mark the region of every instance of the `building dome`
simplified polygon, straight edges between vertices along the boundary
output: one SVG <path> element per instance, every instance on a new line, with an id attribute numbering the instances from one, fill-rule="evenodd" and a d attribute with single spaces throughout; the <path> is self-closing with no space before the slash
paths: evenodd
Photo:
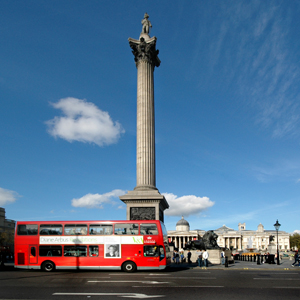
<path id="1" fill-rule="evenodd" d="M 189 222 L 185 220 L 183 216 L 182 217 L 176 224 L 176 231 L 186 231 L 186 232 L 190 230 L 190 227 Z"/>

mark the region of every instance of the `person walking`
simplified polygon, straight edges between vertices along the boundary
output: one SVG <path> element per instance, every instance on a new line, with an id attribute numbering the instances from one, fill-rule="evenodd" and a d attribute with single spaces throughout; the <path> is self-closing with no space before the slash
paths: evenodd
<path id="1" fill-rule="evenodd" d="M 225 265 L 225 254 L 224 250 L 222 250 L 221 255 L 221 264 L 224 265 Z"/>
<path id="2" fill-rule="evenodd" d="M 198 266 L 201 267 L 202 267 L 203 263 L 202 251 L 201 251 L 198 256 Z"/>
<path id="3" fill-rule="evenodd" d="M 188 262 L 189 264 L 192 263 L 191 258 L 191 253 L 189 249 L 187 256 L 188 258 Z"/>
<path id="4" fill-rule="evenodd" d="M 0 270 L 4 268 L 4 254 L 0 249 Z"/>
<path id="5" fill-rule="evenodd" d="M 185 259 L 184 256 L 184 252 L 181 252 L 180 256 L 181 262 L 182 263 L 183 263 Z"/>
<path id="6" fill-rule="evenodd" d="M 173 258 L 172 258 L 174 263 L 176 263 L 176 250 L 174 250 L 173 253 Z"/>
<path id="7" fill-rule="evenodd" d="M 298 251 L 296 251 L 294 255 L 294 260 L 295 258 L 294 264 L 293 262 L 292 267 L 295 267 L 295 264 L 298 263 L 299 268 L 300 266 L 300 264 Z"/>
<path id="8" fill-rule="evenodd" d="M 179 255 L 178 251 L 176 251 L 175 260 L 176 260 L 176 264 L 179 264 Z"/>
<path id="9" fill-rule="evenodd" d="M 203 254 L 204 263 L 205 267 L 208 267 L 208 259 L 209 255 L 206 249 Z"/>

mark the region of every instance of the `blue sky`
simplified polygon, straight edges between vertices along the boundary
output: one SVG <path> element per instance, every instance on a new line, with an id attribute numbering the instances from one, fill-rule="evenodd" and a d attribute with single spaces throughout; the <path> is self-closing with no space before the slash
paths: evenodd
<path id="1" fill-rule="evenodd" d="M 74 0 L 24 1 L 2 0 L 1 4 L 0 27 L 1 44 L 0 51 L 0 140 L 0 206 L 5 207 L 7 218 L 18 220 L 101 220 L 126 218 L 125 206 L 117 197 L 136 186 L 136 68 L 128 41 L 129 37 L 138 39 L 142 28 L 140 23 L 146 11 L 152 24 L 150 36 L 156 36 L 161 64 L 155 71 L 156 162 L 156 181 L 158 190 L 166 196 L 171 209 L 165 211 L 165 224 L 170 231 L 183 214 L 193 229 L 213 230 L 225 224 L 237 230 L 239 222 L 246 222 L 246 228 L 256 230 L 259 223 L 272 230 L 277 218 L 282 225 L 281 229 L 291 233 L 300 229 L 299 215 L 300 181 L 300 63 L 300 1 L 78 1 Z"/>

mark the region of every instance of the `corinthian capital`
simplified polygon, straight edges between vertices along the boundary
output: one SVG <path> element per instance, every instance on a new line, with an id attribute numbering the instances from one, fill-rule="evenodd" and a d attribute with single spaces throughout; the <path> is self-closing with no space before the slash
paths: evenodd
<path id="1" fill-rule="evenodd" d="M 159 67 L 160 63 L 160 61 L 158 57 L 159 50 L 156 50 L 156 37 L 155 37 L 145 40 L 144 37 L 141 37 L 140 40 L 136 40 L 131 38 L 129 38 L 129 44 L 132 50 L 136 64 L 140 61 L 143 60 L 143 61 L 147 61 L 154 66 Z"/>

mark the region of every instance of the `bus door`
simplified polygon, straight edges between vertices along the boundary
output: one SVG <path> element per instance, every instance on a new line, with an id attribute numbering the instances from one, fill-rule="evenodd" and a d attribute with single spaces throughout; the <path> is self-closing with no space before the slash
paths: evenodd
<path id="1" fill-rule="evenodd" d="M 148 266 L 157 267 L 159 266 L 159 248 L 161 247 L 154 245 L 156 246 L 148 245 L 150 246 L 146 245 L 148 246 L 144 246 L 144 257 L 146 258 L 147 264 Z"/>
<path id="2" fill-rule="evenodd" d="M 32 264 L 37 264 L 37 245 L 29 245 L 29 263 Z"/>

